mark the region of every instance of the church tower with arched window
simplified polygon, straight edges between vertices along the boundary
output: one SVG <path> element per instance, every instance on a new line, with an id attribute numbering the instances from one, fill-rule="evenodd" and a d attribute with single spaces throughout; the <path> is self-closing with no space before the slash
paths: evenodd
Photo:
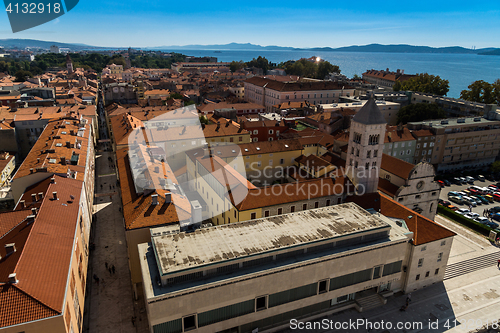
<path id="1" fill-rule="evenodd" d="M 346 172 L 350 180 L 356 187 L 356 189 L 359 194 L 376 192 L 378 187 L 379 172 L 383 152 L 386 127 L 386 122 L 372 96 L 361 109 L 356 114 L 351 121 L 349 140 L 346 163 Z"/>

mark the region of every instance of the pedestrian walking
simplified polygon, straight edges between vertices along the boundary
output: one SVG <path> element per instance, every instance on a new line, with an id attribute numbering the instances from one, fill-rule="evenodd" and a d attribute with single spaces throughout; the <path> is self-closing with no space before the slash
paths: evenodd
<path id="1" fill-rule="evenodd" d="M 500 258 L 497 262 L 497 268 L 500 268 Z"/>
<path id="2" fill-rule="evenodd" d="M 113 264 L 111 268 L 112 269 L 112 273 L 115 274 L 115 267 Z"/>

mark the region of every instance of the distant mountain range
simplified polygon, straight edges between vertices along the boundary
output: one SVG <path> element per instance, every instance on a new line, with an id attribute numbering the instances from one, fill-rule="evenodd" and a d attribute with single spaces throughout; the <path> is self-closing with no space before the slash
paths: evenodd
<path id="1" fill-rule="evenodd" d="M 390 45 L 374 44 L 364 45 L 360 46 L 356 45 L 336 48 L 327 47 L 301 48 L 274 46 L 264 46 L 248 43 L 228 43 L 230 44 L 214 45 L 195 45 L 154 47 L 153 49 L 196 50 L 260 50 L 277 51 L 281 50 L 284 51 L 288 50 L 292 51 L 296 50 L 336 52 L 375 52 L 398 53 L 443 53 L 466 54 L 479 54 L 493 52 L 500 52 L 500 48 L 467 49 L 467 48 L 457 46 L 451 47 L 442 47 L 416 46 L 405 44 Z"/>
<path id="2" fill-rule="evenodd" d="M 38 48 L 49 49 L 51 45 L 55 45 L 61 48 L 68 48 L 72 50 L 95 49 L 110 49 L 106 48 L 92 46 L 84 44 L 72 43 L 64 43 L 49 41 L 45 41 L 29 39 L 0 39 L 0 47 L 11 48 L 25 49 L 26 47 L 33 48 Z"/>
<path id="3" fill-rule="evenodd" d="M 375 52 L 398 53 L 437 53 L 460 54 L 499 55 L 500 55 L 500 48 L 492 48 L 470 49 L 458 46 L 448 47 L 415 46 L 406 44 L 383 45 L 381 44 L 357 45 L 335 48 L 328 47 L 300 48 L 276 46 L 264 46 L 248 43 L 231 43 L 227 44 L 203 45 L 165 46 L 143 48 L 147 50 L 212 50 L 216 51 L 235 50 L 292 51 L 315 51 L 338 52 Z M 51 45 L 56 45 L 61 48 L 68 48 L 76 51 L 80 50 L 105 49 L 125 49 L 129 47 L 120 48 L 91 46 L 89 45 L 74 43 L 65 43 L 27 39 L 0 39 L 0 47 L 15 48 L 23 49 L 27 47 L 49 49 Z"/>

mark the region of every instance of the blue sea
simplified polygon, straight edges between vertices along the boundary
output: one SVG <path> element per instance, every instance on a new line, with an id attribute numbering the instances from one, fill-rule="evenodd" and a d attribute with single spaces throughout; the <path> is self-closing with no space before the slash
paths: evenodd
<path id="1" fill-rule="evenodd" d="M 472 54 L 450 54 L 406 53 L 331 52 L 319 51 L 288 51 L 238 50 L 221 50 L 219 54 L 212 50 L 164 50 L 176 52 L 191 56 L 206 56 L 217 57 L 218 61 L 229 62 L 235 60 L 249 61 L 260 56 L 266 57 L 271 62 L 278 63 L 290 60 L 295 60 L 317 56 L 339 66 L 342 73 L 351 78 L 354 74 L 360 75 L 368 69 L 382 70 L 388 68 L 392 71 L 399 69 L 404 70 L 406 74 L 427 73 L 438 76 L 449 81 L 450 90 L 446 96 L 458 98 L 462 90 L 467 89 L 468 85 L 477 80 L 483 80 L 491 83 L 500 78 L 500 56 L 484 56 Z"/>

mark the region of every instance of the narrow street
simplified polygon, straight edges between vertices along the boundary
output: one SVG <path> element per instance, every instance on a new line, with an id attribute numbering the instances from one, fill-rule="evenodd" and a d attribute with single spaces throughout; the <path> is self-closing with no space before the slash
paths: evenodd
<path id="1" fill-rule="evenodd" d="M 83 332 L 101 333 L 114 332 L 132 333 L 143 332 L 148 332 L 146 316 L 143 310 L 144 306 L 133 298 L 124 225 L 121 210 L 121 200 L 119 186 L 117 180 L 114 155 L 109 143 L 102 142 L 97 145 L 96 160 L 95 190 L 94 207 L 94 221 L 92 229 L 91 240 L 94 248 L 91 252 L 88 275 L 83 328 Z M 103 114 L 103 108 L 98 104 L 100 140 L 106 140 L 108 135 Z M 94 279 L 94 275 L 98 278 L 99 282 Z"/>

